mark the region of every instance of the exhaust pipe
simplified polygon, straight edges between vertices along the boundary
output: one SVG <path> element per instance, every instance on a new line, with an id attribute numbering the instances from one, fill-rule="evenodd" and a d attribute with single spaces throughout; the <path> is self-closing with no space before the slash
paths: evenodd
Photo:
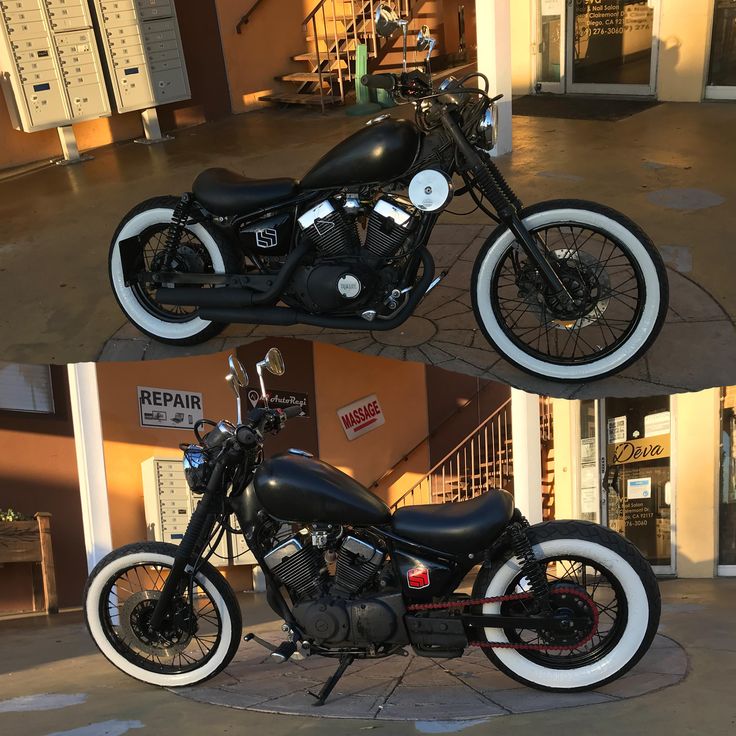
<path id="1" fill-rule="evenodd" d="M 436 280 L 434 276 L 435 268 L 434 260 L 428 250 L 423 249 L 420 253 L 423 270 L 422 276 L 406 303 L 394 317 L 370 321 L 353 317 L 340 317 L 312 314 L 288 307 L 257 307 L 235 308 L 215 307 L 199 308 L 199 315 L 201 319 L 219 323 L 239 323 L 288 326 L 303 324 L 327 328 L 361 331 L 386 331 L 396 328 L 405 322 Z M 213 290 L 214 293 L 224 289 Z"/>
<path id="2" fill-rule="evenodd" d="M 246 307 L 271 304 L 276 302 L 296 269 L 306 254 L 312 247 L 308 241 L 302 241 L 287 258 L 278 274 L 274 278 L 273 282 L 266 292 L 258 292 L 246 287 L 203 288 L 190 286 L 168 287 L 159 288 L 156 292 L 156 300 L 161 304 L 181 306 L 190 306 L 219 308 Z"/>

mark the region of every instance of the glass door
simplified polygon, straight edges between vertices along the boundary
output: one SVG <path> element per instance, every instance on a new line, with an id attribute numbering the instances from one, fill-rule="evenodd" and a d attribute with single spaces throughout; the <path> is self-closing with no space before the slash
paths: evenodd
<path id="1" fill-rule="evenodd" d="M 715 99 L 736 99 L 736 0 L 716 0 L 715 6 L 708 77 L 708 83 L 706 87 L 706 98 Z"/>
<path id="2" fill-rule="evenodd" d="M 541 92 L 563 93 L 565 84 L 565 33 L 566 17 L 565 12 L 566 0 L 537 0 L 536 25 L 536 46 L 534 55 L 536 67 L 536 91 Z"/>
<path id="3" fill-rule="evenodd" d="M 654 96 L 656 86 L 657 34 L 660 0 L 567 0 L 567 63 L 566 88 L 568 92 Z"/>
<path id="4" fill-rule="evenodd" d="M 603 402 L 601 435 L 604 442 L 607 470 L 601 499 L 603 522 L 633 542 L 645 556 L 658 574 L 675 574 L 674 538 L 672 527 L 674 496 L 671 477 L 671 444 L 672 427 L 669 396 L 629 399 L 607 399 Z"/>

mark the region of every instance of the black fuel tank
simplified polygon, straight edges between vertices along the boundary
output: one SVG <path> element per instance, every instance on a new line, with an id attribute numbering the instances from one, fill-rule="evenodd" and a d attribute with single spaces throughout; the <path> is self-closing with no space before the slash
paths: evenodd
<path id="1" fill-rule="evenodd" d="M 268 513 L 283 521 L 332 523 L 359 526 L 365 526 L 385 524 L 390 520 L 390 510 L 386 504 L 349 476 L 328 464 L 316 459 L 290 454 L 282 454 L 265 461 L 255 474 L 254 487 L 259 500 Z"/>
<path id="2" fill-rule="evenodd" d="M 421 136 L 414 124 L 408 121 L 389 118 L 364 127 L 340 143 L 319 160 L 316 165 L 301 179 L 301 189 L 326 189 L 394 180 L 408 170 L 416 158 L 420 144 Z"/>

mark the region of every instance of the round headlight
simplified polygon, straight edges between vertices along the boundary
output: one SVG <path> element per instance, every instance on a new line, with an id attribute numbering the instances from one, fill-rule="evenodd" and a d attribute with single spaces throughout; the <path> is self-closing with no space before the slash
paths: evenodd
<path id="1" fill-rule="evenodd" d="M 185 475 L 188 485 L 193 492 L 202 493 L 206 488 L 210 472 L 207 456 L 202 447 L 198 445 L 189 445 L 184 450 L 183 464 Z"/>
<path id="2" fill-rule="evenodd" d="M 496 147 L 498 135 L 498 110 L 496 105 L 492 104 L 483 114 L 478 127 L 481 140 L 487 150 L 491 150 Z"/>

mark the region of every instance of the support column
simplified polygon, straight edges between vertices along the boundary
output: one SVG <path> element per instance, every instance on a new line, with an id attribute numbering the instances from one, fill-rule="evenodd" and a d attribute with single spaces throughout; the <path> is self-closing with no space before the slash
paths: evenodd
<path id="1" fill-rule="evenodd" d="M 482 0 L 476 3 L 478 58 L 478 70 L 489 78 L 491 97 L 501 93 L 505 97 L 498 102 L 498 115 L 499 133 L 497 145 L 492 152 L 491 156 L 500 156 L 512 152 L 512 78 L 511 41 L 511 0 Z"/>
<path id="2" fill-rule="evenodd" d="M 511 409 L 513 456 L 514 488 L 515 504 L 532 525 L 543 521 L 542 490 L 541 444 L 539 409 L 539 395 L 511 388 Z"/>
<path id="3" fill-rule="evenodd" d="M 108 503 L 108 497 L 97 377 L 95 363 L 68 364 L 68 374 L 83 521 L 88 570 L 91 571 L 100 559 L 112 550 L 111 530 Z"/>
<path id="4" fill-rule="evenodd" d="M 137 143 L 149 145 L 163 142 L 174 139 L 172 136 L 162 134 L 156 108 L 152 107 L 141 111 L 141 118 L 145 137 L 137 139 L 133 142 Z"/>
<path id="5" fill-rule="evenodd" d="M 57 126 L 57 130 L 62 148 L 63 158 L 56 161 L 57 164 L 64 165 L 79 163 L 94 158 L 89 154 L 80 154 L 74 131 L 72 125 Z"/>

